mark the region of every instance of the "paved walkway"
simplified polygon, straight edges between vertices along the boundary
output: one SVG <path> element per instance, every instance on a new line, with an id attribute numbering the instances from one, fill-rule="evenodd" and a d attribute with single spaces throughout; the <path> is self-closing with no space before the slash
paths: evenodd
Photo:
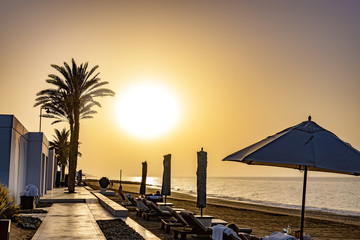
<path id="1" fill-rule="evenodd" d="M 59 239 L 63 240 L 72 239 L 88 239 L 86 240 L 99 239 L 104 240 L 105 238 L 95 220 L 117 219 L 106 210 L 99 204 L 96 197 L 83 187 L 76 187 L 76 194 L 68 194 L 64 188 L 59 188 L 49 191 L 45 196 L 41 197 L 41 201 L 54 202 L 36 233 L 32 239 L 34 240 Z M 119 218 L 123 220 L 146 239 L 154 240 L 158 238 L 150 232 L 138 224 L 128 217 Z"/>
<path id="2" fill-rule="evenodd" d="M 89 191 L 84 187 L 76 187 L 75 192 L 76 193 L 69 194 L 67 190 L 67 188 L 55 188 L 52 190 L 48 190 L 46 194 L 42 197 L 39 199 L 42 201 L 50 202 L 69 203 L 74 202 L 83 203 L 91 201 L 97 201 L 97 198 Z"/>

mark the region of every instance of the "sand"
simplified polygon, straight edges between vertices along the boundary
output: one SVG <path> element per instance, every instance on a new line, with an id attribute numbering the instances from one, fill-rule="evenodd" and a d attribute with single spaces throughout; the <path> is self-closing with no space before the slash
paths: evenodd
<path id="1" fill-rule="evenodd" d="M 252 204 L 243 203 L 221 199 L 207 198 L 207 206 L 203 211 L 204 214 L 213 216 L 235 224 L 239 226 L 249 227 L 253 229 L 253 234 L 260 237 L 271 234 L 276 231 L 282 231 L 283 228 L 290 225 L 293 231 L 300 229 L 300 211 L 291 209 L 278 208 Z M 360 217 L 356 216 L 347 216 L 315 211 L 306 211 L 305 216 L 305 226 L 304 230 L 305 234 L 309 235 L 314 239 L 347 239 L 360 240 Z M 173 203 L 175 208 L 183 208 L 189 211 L 199 213 L 200 211 L 196 206 L 196 198 L 190 195 L 172 192 L 171 196 L 167 196 L 167 202 Z M 160 223 L 156 222 L 147 223 L 143 220 L 137 219 L 132 209 L 129 208 L 129 216 L 157 235 L 156 232 L 159 232 L 159 227 Z M 138 197 L 140 185 L 136 184 L 122 184 L 124 193 L 129 193 L 134 197 Z M 155 193 L 158 188 L 147 186 L 146 193 Z M 172 235 L 166 234 L 161 234 L 160 239 L 172 239 Z M 112 200 L 122 202 L 117 194 Z M 114 183 L 113 189 L 118 189 L 118 184 Z M 95 185 L 97 185 L 97 181 L 94 181 Z"/>

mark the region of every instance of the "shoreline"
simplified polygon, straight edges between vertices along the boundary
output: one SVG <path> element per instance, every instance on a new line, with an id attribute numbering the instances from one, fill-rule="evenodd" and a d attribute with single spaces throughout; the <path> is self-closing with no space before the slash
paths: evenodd
<path id="1" fill-rule="evenodd" d="M 245 227 L 249 227 L 253 229 L 253 234 L 259 237 L 263 237 L 277 231 L 281 232 L 284 227 L 291 226 L 293 233 L 300 228 L 300 210 L 286 209 L 282 208 L 265 206 L 213 198 L 207 198 L 207 206 L 203 210 L 205 215 L 210 215 L 224 220 L 230 223 L 234 223 L 238 226 Z M 344 216 L 340 216 L 336 214 L 326 213 L 320 213 L 317 211 L 305 210 L 305 222 L 304 233 L 311 236 L 312 238 L 321 240 L 330 239 L 334 240 L 345 239 L 359 240 L 360 232 L 360 217 Z M 175 208 L 183 208 L 189 211 L 199 213 L 200 211 L 196 206 L 196 197 L 184 193 L 172 192 L 172 195 L 167 197 L 167 202 L 173 203 Z M 139 197 L 139 190 L 140 184 L 126 184 L 122 183 L 123 193 L 130 193 L 134 198 Z M 158 222 L 150 221 L 143 221 L 134 217 L 136 222 L 137 221 L 157 236 L 159 226 Z M 146 193 L 154 193 L 160 188 L 152 186 L 146 186 Z M 120 204 L 122 201 L 117 193 L 115 197 L 108 197 Z M 120 184 L 114 182 L 112 189 L 116 192 Z M 98 181 L 95 180 L 89 185 L 98 186 Z M 161 239 L 172 239 L 171 235 L 167 236 L 162 236 Z M 130 209 L 129 216 L 132 217 Z"/>
<path id="2" fill-rule="evenodd" d="M 229 199 L 214 197 L 207 197 L 207 205 L 218 205 L 231 208 L 265 212 L 268 213 L 289 215 L 290 216 L 299 217 L 301 213 L 301 209 L 291 208 L 254 203 L 245 202 Z M 328 211 L 317 210 L 309 209 L 305 209 L 305 217 L 310 218 L 321 220 L 333 221 L 341 223 L 350 224 L 360 226 L 360 215 L 348 215 L 340 213 Z M 181 192 L 173 191 L 170 193 L 173 195 L 166 197 L 169 199 L 177 199 L 179 200 L 195 202 L 196 206 L 196 196 L 192 196 L 191 194 Z M 139 193 L 140 183 L 138 182 L 123 181 L 122 183 L 123 189 L 129 191 L 129 193 L 135 194 L 134 197 L 138 197 Z M 154 193 L 158 190 L 161 190 L 161 188 L 157 186 L 151 185 L 146 185 L 146 193 Z M 117 190 L 119 186 L 119 180 L 114 180 L 113 190 Z M 90 179 L 87 181 L 94 181 L 98 184 L 98 180 Z"/>

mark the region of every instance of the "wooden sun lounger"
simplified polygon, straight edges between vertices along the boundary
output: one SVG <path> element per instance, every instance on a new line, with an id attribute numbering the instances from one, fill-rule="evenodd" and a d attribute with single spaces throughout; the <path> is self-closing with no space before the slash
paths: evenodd
<path id="1" fill-rule="evenodd" d="M 147 206 L 146 201 L 146 200 L 138 198 L 136 200 L 137 205 L 136 210 L 136 215 L 140 217 L 141 217 L 144 212 L 149 212 L 150 210 L 151 209 Z"/>
<path id="2" fill-rule="evenodd" d="M 248 240 L 252 239 L 250 234 L 252 233 L 252 229 L 250 228 L 240 227 L 242 228 L 236 227 L 236 229 L 233 229 L 234 231 L 241 240 Z M 223 238 L 223 240 L 239 240 L 235 236 L 231 234 L 232 235 L 226 235 L 228 234 L 224 233 Z"/>
<path id="3" fill-rule="evenodd" d="M 181 221 L 185 226 L 182 228 L 178 229 L 174 229 L 174 238 L 177 239 L 179 234 L 181 235 L 181 239 L 186 239 L 186 235 L 188 234 L 192 234 L 208 236 L 212 234 L 212 228 L 210 227 L 205 227 L 192 213 L 184 211 L 183 211 L 179 214 L 181 218 L 182 216 L 183 221 Z M 243 237 L 245 239 L 249 236 L 252 231 L 252 229 L 248 228 L 237 228 L 237 233 L 239 237 Z M 212 224 L 212 226 L 216 224 L 221 224 L 226 226 L 227 222 L 221 219 L 213 219 Z"/>
<path id="4" fill-rule="evenodd" d="M 134 199 L 133 197 L 126 195 L 126 199 L 129 201 L 127 202 L 122 203 L 122 206 L 127 207 L 131 206 L 132 207 L 137 207 L 137 203 Z"/>
<path id="5" fill-rule="evenodd" d="M 187 223 L 178 212 L 171 208 L 172 207 L 167 206 L 166 208 L 169 213 L 171 214 L 171 218 L 167 219 L 161 219 L 161 229 L 165 229 L 163 230 L 167 233 L 170 233 L 170 228 L 173 227 L 183 227 L 189 224 L 187 224 Z"/>
<path id="6" fill-rule="evenodd" d="M 142 218 L 146 220 L 150 220 L 152 218 L 160 219 L 163 218 L 167 218 L 167 219 L 171 218 L 172 214 L 171 216 L 170 212 L 161 210 L 155 203 L 151 201 L 147 201 L 147 205 L 150 209 L 150 211 L 148 212 L 143 212 L 142 214 Z"/>
<path id="7" fill-rule="evenodd" d="M 210 236 L 212 233 L 212 229 L 210 228 L 205 227 L 193 214 L 188 212 L 182 211 L 181 213 L 180 211 L 180 216 L 184 219 L 187 224 L 186 226 L 180 229 L 174 229 L 174 238 L 177 239 L 179 234 L 181 235 L 181 239 L 186 239 L 186 235 L 189 234 L 195 234 L 199 235 Z"/>
<path id="8" fill-rule="evenodd" d="M 133 206 L 137 206 L 137 204 L 133 197 L 129 196 L 126 196 L 126 197 Z"/>

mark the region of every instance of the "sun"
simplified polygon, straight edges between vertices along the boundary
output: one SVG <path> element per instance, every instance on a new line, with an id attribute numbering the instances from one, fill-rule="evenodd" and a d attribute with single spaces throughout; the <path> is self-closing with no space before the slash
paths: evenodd
<path id="1" fill-rule="evenodd" d="M 133 136 L 146 139 L 159 137 L 165 134 L 175 127 L 179 120 L 180 116 L 180 107 L 179 102 L 174 93 L 168 88 L 161 84 L 146 82 L 131 85 L 119 94 L 119 100 L 116 109 L 117 119 L 122 129 Z"/>

